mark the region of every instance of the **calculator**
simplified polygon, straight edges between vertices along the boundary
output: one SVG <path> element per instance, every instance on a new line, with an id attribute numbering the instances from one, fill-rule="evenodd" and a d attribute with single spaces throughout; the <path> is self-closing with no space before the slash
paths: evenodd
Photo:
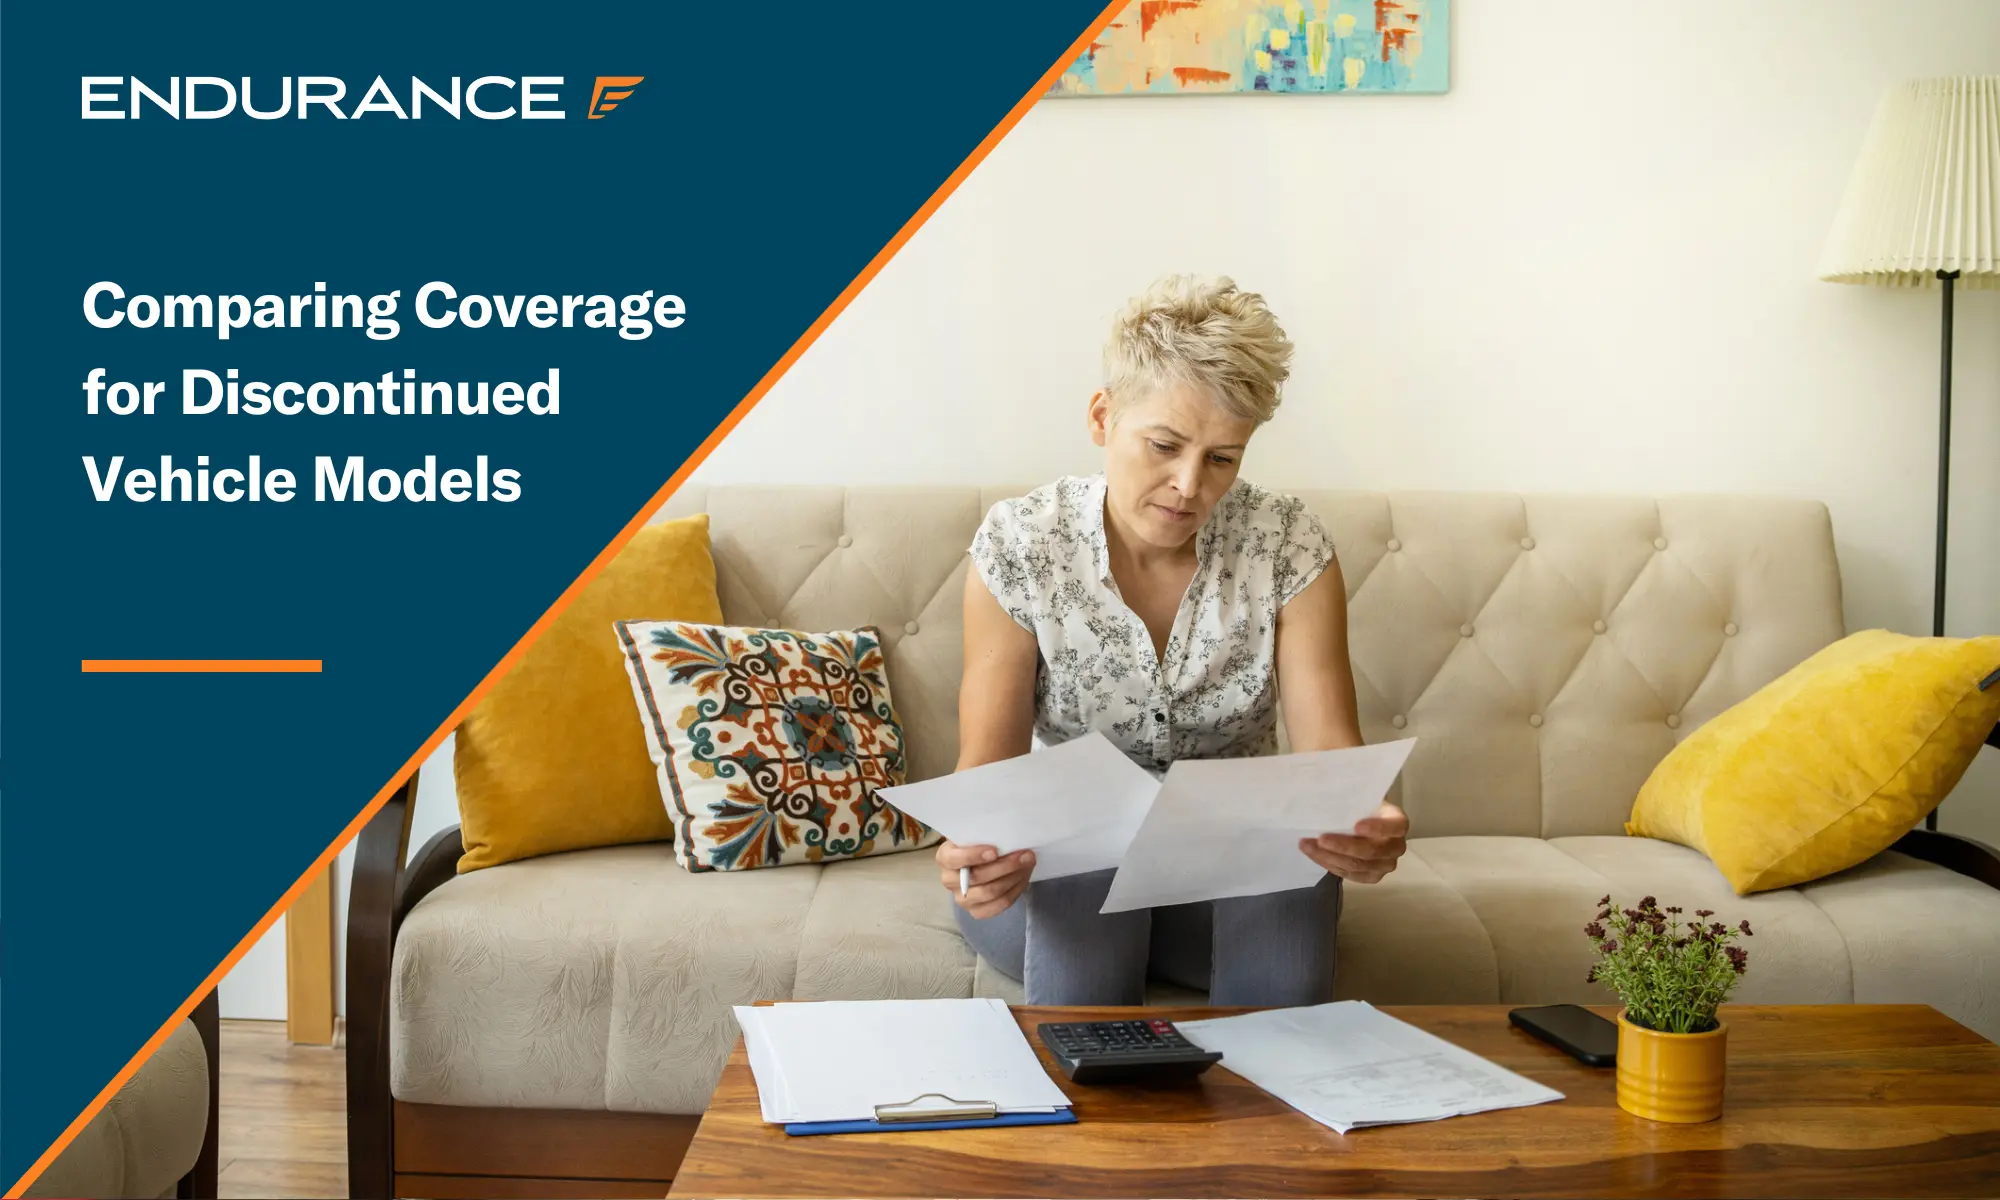
<path id="1" fill-rule="evenodd" d="M 1171 1022 L 1161 1019 L 1061 1023 L 1043 1023 L 1037 1026 L 1037 1035 L 1072 1081 L 1085 1084 L 1160 1081 L 1197 1076 L 1224 1057 L 1220 1052 L 1203 1050 L 1186 1039 Z"/>

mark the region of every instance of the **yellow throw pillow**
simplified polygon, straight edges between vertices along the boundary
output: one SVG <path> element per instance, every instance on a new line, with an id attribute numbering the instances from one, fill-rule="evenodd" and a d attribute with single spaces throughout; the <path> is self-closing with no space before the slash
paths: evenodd
<path id="1" fill-rule="evenodd" d="M 590 847 L 672 839 L 674 829 L 659 792 L 644 730 L 632 713 L 632 692 L 612 625 L 621 619 L 662 619 L 717 623 L 722 620 L 705 514 L 644 527 L 580 594 L 470 714 L 457 731 L 454 765 L 465 851 L 457 867 L 461 873 L 533 856 Z"/>
<path id="2" fill-rule="evenodd" d="M 2000 666 L 2000 635 L 1968 639 L 1920 638 L 1875 629 L 1850 636 L 1822 650 L 1692 734 L 1660 763 L 1639 793 L 1626 832 L 1688 845 L 1708 855 L 1739 895 L 1796 885 L 1857 865 L 1887 848 L 1914 826 L 1954 788 L 2000 717 L 2000 686 L 1981 692 L 1978 683 Z"/>

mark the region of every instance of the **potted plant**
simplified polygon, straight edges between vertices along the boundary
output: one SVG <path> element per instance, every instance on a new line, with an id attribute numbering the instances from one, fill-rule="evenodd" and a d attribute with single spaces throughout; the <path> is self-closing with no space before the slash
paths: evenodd
<path id="1" fill-rule="evenodd" d="M 1595 919 L 1584 927 L 1599 956 L 1588 977 L 1613 989 L 1625 1007 L 1620 1014 L 1616 1073 L 1618 1105 L 1636 1116 L 1657 1121 L 1693 1123 L 1715 1119 L 1721 1112 L 1725 1073 L 1727 1025 L 1717 1018 L 1718 1011 L 1747 969 L 1748 952 L 1733 941 L 1753 934 L 1747 919 L 1732 927 L 1712 919 L 1712 910 L 1697 910 L 1693 920 L 1682 922 L 1680 907 L 1659 908 L 1654 897 L 1644 897 L 1635 908 L 1615 910 L 1607 894 Z"/>

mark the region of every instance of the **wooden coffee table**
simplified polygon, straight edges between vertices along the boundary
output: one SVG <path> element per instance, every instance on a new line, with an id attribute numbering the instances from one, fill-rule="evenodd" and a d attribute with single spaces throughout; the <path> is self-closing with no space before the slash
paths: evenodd
<path id="1" fill-rule="evenodd" d="M 1655 1125 L 1616 1107 L 1613 1071 L 1584 1066 L 1509 1026 L 1506 1006 L 1388 1007 L 1385 1011 L 1566 1094 L 1562 1102 L 1420 1124 L 1362 1129 L 1343 1136 L 1306 1118 L 1219 1066 L 1196 1080 L 1157 1086 L 1079 1086 L 1062 1077 L 1031 1032 L 1035 1023 L 1160 1015 L 1188 1021 L 1244 1010 L 1015 1008 L 1015 1015 L 1080 1117 L 1077 1125 L 793 1138 L 761 1121 L 755 1087 L 740 1038 L 672 1187 L 672 1196 L 875 1196 L 1859 1196 L 2000 1195 L 2000 1049 L 1927 1006 L 1729 1006 L 1729 1072 L 1724 1117 L 1700 1126 Z"/>

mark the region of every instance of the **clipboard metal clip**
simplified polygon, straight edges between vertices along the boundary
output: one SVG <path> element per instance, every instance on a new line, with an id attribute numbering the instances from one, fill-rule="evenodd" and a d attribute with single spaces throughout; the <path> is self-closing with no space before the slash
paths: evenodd
<path id="1" fill-rule="evenodd" d="M 998 1105 L 989 1101 L 962 1101 L 937 1093 L 926 1093 L 904 1102 L 876 1105 L 873 1110 L 878 1124 L 911 1123 L 944 1120 L 996 1119 L 999 1115 Z M 928 1105 L 926 1101 L 942 1102 Z"/>

